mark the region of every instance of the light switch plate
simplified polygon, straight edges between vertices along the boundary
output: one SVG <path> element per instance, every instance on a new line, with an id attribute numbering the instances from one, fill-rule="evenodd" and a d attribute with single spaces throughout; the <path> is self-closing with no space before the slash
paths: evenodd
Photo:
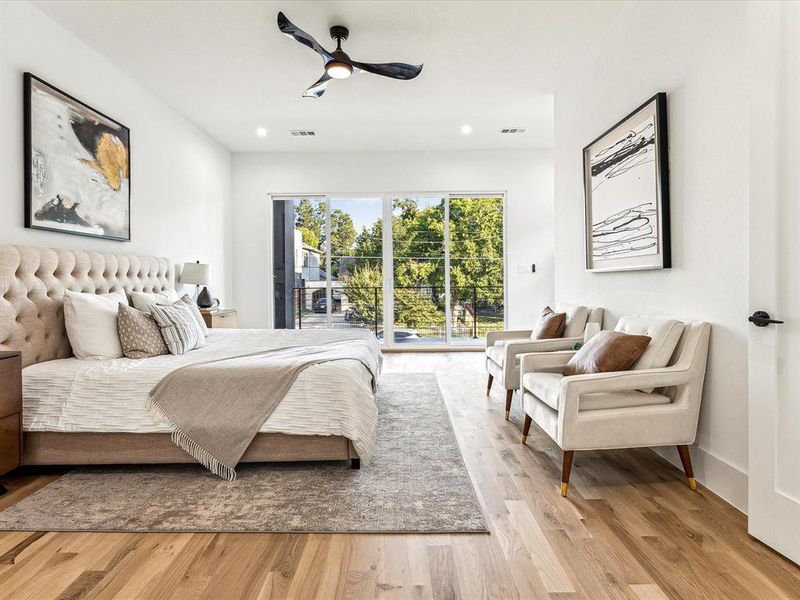
<path id="1" fill-rule="evenodd" d="M 535 264 L 517 264 L 517 270 L 518 274 L 530 274 L 535 273 Z"/>

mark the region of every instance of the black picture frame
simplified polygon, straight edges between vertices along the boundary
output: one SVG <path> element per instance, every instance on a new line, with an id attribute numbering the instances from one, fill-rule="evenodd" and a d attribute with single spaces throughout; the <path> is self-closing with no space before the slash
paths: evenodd
<path id="1" fill-rule="evenodd" d="M 584 230 L 586 270 L 592 272 L 623 271 L 672 268 L 671 241 L 667 92 L 659 92 L 632 111 L 589 143 L 583 148 Z M 599 172 L 607 173 L 599 181 L 605 183 L 635 167 L 642 167 L 652 162 L 653 196 L 639 198 L 640 203 L 612 214 L 602 221 L 596 221 L 596 217 L 595 192 L 599 186 L 592 179 Z M 637 137 L 635 129 L 629 129 L 628 125 L 647 124 L 647 117 L 653 117 L 653 160 L 636 144 L 644 144 L 644 151 L 650 145 L 648 137 L 642 134 Z M 592 163 L 592 157 L 616 149 L 608 157 Z M 652 232 L 645 233 L 653 217 L 658 222 Z M 654 238 L 656 251 L 645 254 L 636 254 L 648 251 Z M 618 146 L 625 141 L 635 141 L 632 147 Z M 640 224 L 634 232 L 625 230 L 634 223 Z M 652 202 L 653 210 L 639 208 Z M 609 174 L 612 169 L 623 170 L 621 174 Z M 642 180 L 631 175 L 632 180 Z M 637 212 L 625 214 L 625 210 Z"/>
<path id="2" fill-rule="evenodd" d="M 120 122 L 29 72 L 25 72 L 23 76 L 24 146 L 24 224 L 25 228 L 124 242 L 131 242 L 131 159 L 130 152 L 131 144 L 130 129 Z M 126 156 L 124 162 L 126 177 L 121 178 L 127 182 L 126 229 L 124 234 L 97 233 L 55 226 L 49 226 L 34 218 L 33 159 L 33 128 L 37 125 L 32 121 L 35 117 L 32 104 L 32 97 L 34 86 L 45 89 L 56 96 L 60 96 L 64 103 L 70 103 L 88 113 L 96 115 L 98 122 L 105 121 L 118 127 L 120 132 L 124 132 L 123 141 Z"/>

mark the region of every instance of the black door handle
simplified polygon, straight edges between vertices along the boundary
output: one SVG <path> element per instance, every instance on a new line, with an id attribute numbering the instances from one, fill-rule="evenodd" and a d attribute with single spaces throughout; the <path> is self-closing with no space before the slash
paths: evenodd
<path id="1" fill-rule="evenodd" d="M 765 327 L 770 324 L 783 324 L 785 321 L 771 319 L 769 314 L 764 311 L 757 311 L 752 314 L 747 320 L 752 323 L 758 327 Z"/>

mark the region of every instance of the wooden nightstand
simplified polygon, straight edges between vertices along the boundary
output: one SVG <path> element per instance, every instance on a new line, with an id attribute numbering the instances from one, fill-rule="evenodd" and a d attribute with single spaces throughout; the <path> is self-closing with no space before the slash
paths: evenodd
<path id="1" fill-rule="evenodd" d="M 201 309 L 201 313 L 208 328 L 237 328 L 237 311 L 234 309 L 219 309 L 211 311 Z"/>
<path id="2" fill-rule="evenodd" d="M 0 352 L 0 476 L 20 466 L 22 450 L 22 393 L 21 356 L 20 352 Z M 0 495 L 7 491 L 5 487 L 0 484 Z"/>

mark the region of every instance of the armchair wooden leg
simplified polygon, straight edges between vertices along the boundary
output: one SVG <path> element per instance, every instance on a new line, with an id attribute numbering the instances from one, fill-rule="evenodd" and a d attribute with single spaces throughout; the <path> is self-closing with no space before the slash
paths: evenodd
<path id="1" fill-rule="evenodd" d="M 693 471 L 689 450 L 687 445 L 678 445 L 677 448 L 688 481 L 688 485 L 691 490 L 696 491 L 697 487 Z"/>
<path id="2" fill-rule="evenodd" d="M 511 407 L 513 396 L 513 390 L 507 390 L 506 393 L 505 416 L 505 420 L 509 420 Z"/>
<path id="3" fill-rule="evenodd" d="M 492 387 L 494 376 L 490 374 L 488 377 L 488 381 L 487 385 L 486 394 L 487 397 L 490 396 L 491 389 Z"/>
<path id="4" fill-rule="evenodd" d="M 525 417 L 522 436 L 521 440 L 521 444 L 525 446 L 527 439 L 532 422 L 532 418 L 526 414 Z"/>
<path id="5" fill-rule="evenodd" d="M 573 450 L 563 452 L 562 469 L 561 496 L 566 497 L 567 493 L 570 475 L 573 460 L 574 452 Z"/>

